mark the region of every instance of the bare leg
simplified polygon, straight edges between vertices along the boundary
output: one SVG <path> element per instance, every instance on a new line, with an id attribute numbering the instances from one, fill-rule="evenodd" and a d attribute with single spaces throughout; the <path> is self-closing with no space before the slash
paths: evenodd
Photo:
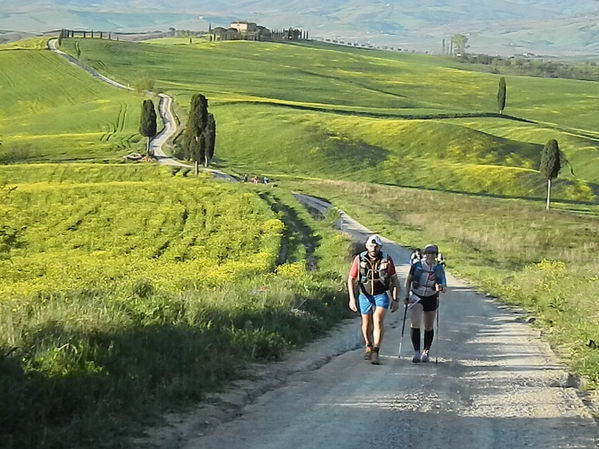
<path id="1" fill-rule="evenodd" d="M 373 314 L 362 314 L 362 323 L 361 328 L 364 340 L 366 345 L 371 345 L 373 342 L 372 338 L 373 330 Z"/>
<path id="2" fill-rule="evenodd" d="M 422 304 L 418 303 L 415 303 L 410 309 L 411 328 L 420 328 L 422 323 L 423 312 L 423 308 Z"/>
<path id="3" fill-rule="evenodd" d="M 428 311 L 423 313 L 424 317 L 424 327 L 425 331 L 428 331 L 433 330 L 435 321 L 436 314 L 436 310 L 432 311 Z"/>
<path id="4" fill-rule="evenodd" d="M 376 307 L 373 316 L 374 328 L 373 332 L 374 342 L 374 347 L 380 347 L 383 339 L 384 334 L 384 330 L 383 323 L 386 311 L 385 307 Z"/>

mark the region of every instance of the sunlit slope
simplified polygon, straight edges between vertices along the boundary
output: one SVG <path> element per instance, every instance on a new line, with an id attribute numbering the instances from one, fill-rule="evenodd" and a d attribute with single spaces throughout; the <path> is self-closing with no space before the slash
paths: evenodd
<path id="1" fill-rule="evenodd" d="M 213 111 L 221 118 L 219 145 L 240 173 L 266 172 L 272 175 L 287 174 L 301 176 L 359 180 L 408 186 L 422 186 L 435 189 L 529 197 L 540 197 L 544 196 L 545 182 L 535 169 L 538 165 L 541 146 L 499 137 L 441 120 L 394 120 L 307 111 L 289 110 L 252 105 L 216 106 Z M 582 200 L 593 200 L 595 193 L 585 182 L 558 180 L 554 189 L 554 197 Z"/>
<path id="2" fill-rule="evenodd" d="M 202 92 L 207 96 L 219 126 L 217 155 L 233 168 L 276 173 L 302 172 L 307 175 L 326 172 L 328 176 L 356 176 L 362 179 L 376 172 L 388 182 L 406 184 L 398 179 L 409 173 L 418 185 L 427 185 L 434 178 L 436 187 L 454 190 L 521 195 L 542 194 L 543 181 L 534 177 L 542 146 L 548 139 L 572 136 L 562 147 L 580 179 L 575 180 L 577 194 L 569 199 L 592 199 L 591 188 L 583 185 L 585 181 L 599 184 L 599 174 L 593 117 L 599 105 L 599 84 L 578 81 L 516 77 L 508 78 L 508 118 L 496 113 L 497 75 L 461 70 L 455 62 L 441 58 L 320 45 L 296 45 L 252 42 L 190 43 L 188 39 L 175 39 L 139 44 L 88 39 L 79 41 L 82 54 L 93 66 L 127 84 L 144 75 L 156 80 L 158 88 L 169 91 L 185 108 L 193 92 Z M 63 49 L 72 50 L 75 41 L 66 40 Z M 439 176 L 438 168 L 441 164 L 450 177 Z M 526 139 L 517 135 L 524 126 L 528 129 Z M 295 161 L 299 155 L 309 155 L 313 159 Z M 338 125 L 332 130 L 329 123 L 336 119 Z M 485 179 L 463 179 L 470 176 L 481 176 Z M 255 164 L 248 164 L 260 153 Z"/>
<path id="3" fill-rule="evenodd" d="M 163 40 L 161 45 L 152 41 L 140 44 L 101 40 L 79 40 L 82 53 L 93 65 L 104 66 L 109 73 L 126 82 L 145 72 L 158 80 L 158 85 L 175 93 L 201 88 L 215 101 L 247 99 L 273 100 L 344 107 L 348 106 L 384 110 L 392 107 L 395 114 L 418 113 L 422 111 L 442 113 L 496 113 L 497 75 L 465 70 L 454 61 L 439 57 L 367 50 L 325 45 L 299 45 L 237 41 L 213 43 L 191 43 L 186 38 Z M 599 83 L 584 81 L 513 76 L 507 78 L 508 98 L 506 113 L 531 120 L 551 122 L 563 127 L 594 129 L 594 115 L 599 108 Z M 66 40 L 62 47 L 67 50 L 73 47 L 75 40 Z"/>
<path id="4" fill-rule="evenodd" d="M 599 183 L 599 133 L 591 130 L 573 129 L 564 129 L 546 124 L 533 124 L 529 123 L 501 121 L 494 119 L 476 118 L 478 119 L 463 119 L 449 120 L 449 122 L 464 126 L 497 136 L 522 142 L 544 142 L 553 138 L 557 139 L 567 159 L 566 164 L 567 168 L 561 174 L 566 176 L 572 170 L 578 178 L 588 180 L 596 184 Z"/>
<path id="5" fill-rule="evenodd" d="M 212 101 L 273 101 L 284 104 L 289 102 L 305 106 L 318 105 L 350 111 L 366 111 L 395 114 L 495 112 L 495 95 L 497 79 L 491 75 L 465 71 L 452 67 L 449 62 L 420 55 L 399 55 L 387 52 L 346 49 L 333 46 L 314 46 L 236 41 L 179 45 L 156 44 L 152 41 L 142 44 L 87 39 L 79 41 L 82 54 L 95 66 L 104 68 L 111 75 L 126 83 L 145 73 L 156 79 L 161 87 L 175 94 L 189 95 L 200 87 Z M 74 40 L 66 40 L 62 47 L 73 50 Z"/>
<path id="6" fill-rule="evenodd" d="M 136 94 L 118 90 L 102 83 L 58 56 L 45 49 L 4 49 L 0 53 L 0 132 L 3 142 L 0 152 L 0 163 L 39 160 L 65 160 L 119 157 L 137 148 L 140 104 L 143 98 Z"/>

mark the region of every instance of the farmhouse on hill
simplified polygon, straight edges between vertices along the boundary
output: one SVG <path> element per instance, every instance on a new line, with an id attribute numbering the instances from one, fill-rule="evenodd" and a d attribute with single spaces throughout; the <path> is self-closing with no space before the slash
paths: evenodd
<path id="1" fill-rule="evenodd" d="M 241 22 L 233 22 L 230 24 L 230 28 L 232 28 L 236 29 L 239 33 L 246 32 L 253 32 L 257 31 L 258 27 L 256 23 L 252 22 L 243 21 Z M 260 27 L 263 28 L 265 27 Z"/>
<path id="2" fill-rule="evenodd" d="M 217 27 L 208 29 L 211 41 L 230 40 L 247 40 L 268 41 L 295 40 L 308 39 L 308 33 L 298 29 L 288 28 L 290 29 L 279 31 L 272 31 L 265 27 L 249 21 L 239 21 L 230 23 L 229 28 Z"/>

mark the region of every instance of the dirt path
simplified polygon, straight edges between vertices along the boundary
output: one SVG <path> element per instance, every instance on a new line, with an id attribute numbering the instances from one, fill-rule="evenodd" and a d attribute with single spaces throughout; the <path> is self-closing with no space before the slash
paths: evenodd
<path id="1" fill-rule="evenodd" d="M 521 314 L 477 293 L 463 282 L 449 275 L 449 292 L 442 297 L 438 341 L 433 345 L 432 356 L 439 363 L 411 364 L 411 344 L 406 330 L 402 358 L 397 357 L 403 309 L 387 316 L 387 331 L 382 349 L 383 366 L 374 366 L 360 359 L 359 319 L 350 320 L 304 350 L 295 352 L 282 362 L 253 368 L 250 379 L 236 383 L 227 393 L 216 395 L 191 414 L 170 416 L 171 426 L 151 431 L 149 441 L 161 447 L 193 449 L 366 448 L 480 449 L 485 448 L 575 448 L 596 449 L 599 445 L 599 428 L 584 400 L 585 396 L 574 386 L 573 380 L 539 336 L 539 331 L 525 323 Z M 407 272 L 408 250 L 388 241 L 384 248 L 394 259 L 403 278 Z M 361 240 L 370 232 L 342 212 L 339 226 Z M 329 207 L 326 203 L 301 196 L 301 200 L 323 210 Z"/>

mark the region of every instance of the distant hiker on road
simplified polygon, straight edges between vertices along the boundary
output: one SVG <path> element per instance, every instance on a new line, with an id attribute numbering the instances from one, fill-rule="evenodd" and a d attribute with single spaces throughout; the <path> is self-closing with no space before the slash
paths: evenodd
<path id="1" fill-rule="evenodd" d="M 386 311 L 390 305 L 393 313 L 398 307 L 399 283 L 393 261 L 388 255 L 382 253 L 382 239 L 377 235 L 370 235 L 365 243 L 366 251 L 362 252 L 355 257 L 348 277 L 349 307 L 352 311 L 357 312 L 359 307 L 362 320 L 361 329 L 365 343 L 364 358 L 374 364 L 380 364 L 379 352 L 384 332 L 383 323 Z M 356 300 L 354 285 L 357 280 L 359 290 L 358 304 Z"/>
<path id="2" fill-rule="evenodd" d="M 438 263 L 444 267 L 445 269 L 446 264 L 444 255 L 441 253 L 439 253 L 436 259 Z"/>
<path id="3" fill-rule="evenodd" d="M 434 335 L 434 324 L 439 302 L 439 292 L 443 292 L 446 286 L 446 279 L 443 265 L 439 264 L 436 259 L 439 252 L 437 245 L 429 244 L 424 249 L 424 259 L 411 265 L 406 282 L 406 294 L 405 301 L 410 309 L 411 327 L 411 338 L 415 353 L 412 362 L 427 362 Z M 420 340 L 421 336 L 420 327 L 424 323 L 424 340 L 423 351 L 420 353 Z"/>
<path id="4" fill-rule="evenodd" d="M 422 259 L 422 256 L 420 248 L 417 248 L 411 253 L 410 258 L 410 265 L 412 265 Z"/>

